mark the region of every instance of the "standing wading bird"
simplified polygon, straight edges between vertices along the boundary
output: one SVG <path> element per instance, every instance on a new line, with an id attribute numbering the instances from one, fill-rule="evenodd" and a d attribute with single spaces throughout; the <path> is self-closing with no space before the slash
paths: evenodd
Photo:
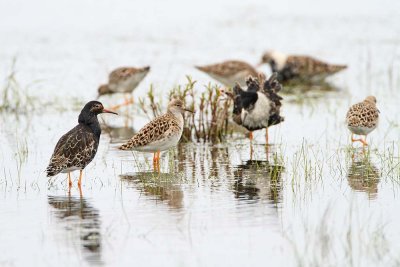
<path id="1" fill-rule="evenodd" d="M 125 93 L 125 103 L 114 106 L 112 109 L 116 109 L 123 106 L 128 105 L 133 103 L 133 99 L 132 95 L 129 99 L 129 96 L 132 92 L 146 76 L 150 70 L 149 66 L 141 68 L 127 67 L 121 67 L 114 70 L 109 74 L 109 79 L 108 84 L 101 85 L 98 89 L 98 98 L 102 95 L 120 93 Z"/>
<path id="2" fill-rule="evenodd" d="M 297 55 L 287 55 L 283 53 L 276 51 L 267 51 L 262 57 L 262 59 L 259 65 L 266 63 L 270 65 L 272 72 L 278 72 L 278 80 L 281 82 L 287 82 L 291 81 L 298 82 L 322 82 L 326 77 L 334 74 L 348 67 L 345 65 L 336 65 L 327 63 L 314 58 L 309 56 Z"/>
<path id="3" fill-rule="evenodd" d="M 351 140 L 352 142 L 359 141 L 365 146 L 368 145 L 366 141 L 366 136 L 377 127 L 379 119 L 379 111 L 376 106 L 376 98 L 373 96 L 367 96 L 364 101 L 356 104 L 352 105 L 347 113 L 346 117 L 346 121 L 348 129 L 352 132 Z M 359 135 L 363 135 L 365 139 L 359 138 L 361 139 L 354 139 L 354 134 Z"/>
<path id="4" fill-rule="evenodd" d="M 118 114 L 103 108 L 102 102 L 94 101 L 90 101 L 85 105 L 80 114 L 78 120 L 78 125 L 60 138 L 55 148 L 49 164 L 46 170 L 48 177 L 54 176 L 60 173 L 68 173 L 68 177 L 69 189 L 72 185 L 70 173 L 76 170 L 80 170 L 80 174 L 78 182 L 79 189 L 81 187 L 82 175 L 82 170 L 92 161 L 96 154 L 99 142 L 101 131 L 100 125 L 97 118 L 97 114 L 106 113 Z"/>
<path id="5" fill-rule="evenodd" d="M 249 76 L 257 77 L 260 74 L 252 66 L 247 63 L 242 61 L 231 60 L 220 63 L 204 66 L 194 66 L 198 69 L 204 72 L 224 85 L 233 88 L 237 82 L 241 86 L 246 86 L 246 78 Z"/>
<path id="6" fill-rule="evenodd" d="M 253 139 L 252 131 L 266 128 L 266 145 L 268 145 L 268 127 L 279 124 L 284 121 L 284 118 L 280 116 L 280 110 L 282 97 L 277 94 L 282 88 L 281 84 L 277 80 L 277 74 L 273 73 L 269 79 L 264 82 L 260 77 L 259 79 L 250 77 L 246 80 L 247 86 L 247 91 L 243 90 L 238 84 L 233 88 L 233 93 L 224 92 L 234 100 L 233 119 L 237 124 L 242 126 L 250 131 L 250 140 Z"/>
<path id="7" fill-rule="evenodd" d="M 182 100 L 176 99 L 172 99 L 169 104 L 167 113 L 154 119 L 147 124 L 126 143 L 120 146 L 119 149 L 124 150 L 133 150 L 145 152 L 150 152 L 154 153 L 153 162 L 155 168 L 159 169 L 159 165 L 160 151 L 168 150 L 168 149 L 177 145 L 182 135 L 184 123 L 183 118 L 183 114 L 185 111 L 194 112 L 186 108 Z"/>

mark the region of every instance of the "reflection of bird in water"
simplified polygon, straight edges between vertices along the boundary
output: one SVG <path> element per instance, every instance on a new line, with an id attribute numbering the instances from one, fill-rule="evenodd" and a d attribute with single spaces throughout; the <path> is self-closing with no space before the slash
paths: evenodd
<path id="1" fill-rule="evenodd" d="M 330 82 L 324 80 L 316 83 L 308 84 L 300 84 L 295 82 L 291 82 L 285 83 L 285 87 L 283 88 L 282 92 L 286 94 L 285 99 L 288 102 L 303 100 L 304 97 L 311 100 L 316 99 L 323 97 L 326 97 L 327 92 L 328 93 L 341 91 L 341 88 L 334 84 Z M 298 97 L 301 96 L 301 98 Z"/>
<path id="2" fill-rule="evenodd" d="M 143 193 L 148 196 L 154 196 L 156 200 L 160 200 L 167 203 L 171 208 L 177 209 L 181 209 L 183 206 L 183 192 L 177 184 L 177 174 L 171 173 L 165 173 L 143 172 L 137 172 L 139 173 L 125 174 L 120 176 L 122 180 L 132 184 Z"/>
<path id="3" fill-rule="evenodd" d="M 378 190 L 378 184 L 380 180 L 380 174 L 377 168 L 373 164 L 367 157 L 363 157 L 360 161 L 360 159 L 352 161 L 352 163 L 349 168 L 347 178 L 348 176 L 348 182 L 351 188 L 355 191 L 359 191 L 367 193 L 370 199 L 374 199 L 376 197 Z"/>
<path id="4" fill-rule="evenodd" d="M 106 133 L 110 135 L 110 142 L 113 143 L 119 143 L 124 142 L 130 139 L 136 132 L 133 127 L 113 127 L 106 124 L 101 124 L 102 130 Z"/>
<path id="5" fill-rule="evenodd" d="M 229 155 L 228 147 L 217 147 L 213 146 L 210 151 L 211 160 L 208 162 L 211 162 L 210 172 L 210 176 L 216 177 L 220 176 L 218 174 L 221 169 L 224 169 L 226 173 L 228 173 L 230 168 Z"/>
<path id="6" fill-rule="evenodd" d="M 275 165 L 271 164 L 267 161 L 262 161 L 250 160 L 243 164 L 237 166 L 234 172 L 234 177 L 235 181 L 233 190 L 236 198 L 244 200 L 257 200 L 262 199 L 265 197 L 275 204 L 279 203 L 281 200 L 282 181 L 281 180 L 282 172 L 284 168 L 282 165 Z"/>
<path id="7" fill-rule="evenodd" d="M 80 241 L 88 260 L 92 262 L 101 262 L 101 236 L 100 231 L 101 223 L 98 210 L 92 207 L 84 197 L 73 197 L 69 196 L 48 196 L 48 203 L 53 209 L 51 212 L 56 218 L 60 220 L 61 224 L 64 225 L 66 230 L 74 232 L 74 230 L 78 230 L 80 234 Z"/>

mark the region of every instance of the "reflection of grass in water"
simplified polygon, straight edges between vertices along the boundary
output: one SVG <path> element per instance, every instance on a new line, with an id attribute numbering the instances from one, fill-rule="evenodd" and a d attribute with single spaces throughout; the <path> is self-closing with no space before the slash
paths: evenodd
<path id="1" fill-rule="evenodd" d="M 183 192 L 180 187 L 182 179 L 182 175 L 179 173 L 168 173 L 146 172 L 140 172 L 136 173 L 128 173 L 120 176 L 122 181 L 133 184 L 136 187 L 146 195 L 153 196 L 157 199 L 155 200 L 167 201 L 168 205 L 175 209 L 179 209 L 183 207 Z"/>
<path id="2" fill-rule="evenodd" d="M 169 91 L 169 98 L 177 97 L 183 100 L 187 108 L 188 108 L 197 112 L 194 114 L 184 114 L 185 121 L 182 139 L 184 141 L 192 141 L 193 137 L 197 141 L 206 141 L 214 143 L 225 141 L 230 128 L 228 126 L 229 112 L 232 101 L 227 99 L 222 101 L 218 86 L 210 84 L 206 86 L 206 90 L 199 97 L 196 93 L 195 87 L 196 81 L 194 81 L 187 75 L 187 83 L 184 85 L 178 85 Z M 155 99 L 153 87 L 152 86 L 147 94 L 146 102 L 143 98 L 139 99 L 139 104 L 142 110 L 149 118 L 157 116 L 163 113 L 161 109 L 161 101 Z"/>
<path id="3" fill-rule="evenodd" d="M 18 134 L 15 135 L 17 136 L 16 143 L 17 149 L 15 155 L 17 172 L 18 174 L 18 183 L 17 185 L 19 189 L 20 185 L 20 182 L 22 166 L 27 160 L 29 152 L 28 148 L 28 144 L 26 138 L 25 138 L 22 140 L 18 138 Z"/>
<path id="4" fill-rule="evenodd" d="M 388 145 L 385 141 L 385 147 L 384 145 L 383 153 L 378 152 L 376 153 L 379 159 L 380 159 L 382 171 L 382 177 L 390 179 L 393 183 L 400 184 L 400 155 L 399 144 L 394 142 L 390 142 Z"/>
<path id="5" fill-rule="evenodd" d="M 350 204 L 349 211 L 346 216 L 336 216 L 332 213 L 336 210 L 328 206 L 320 217 L 317 222 L 313 224 L 309 222 L 308 215 L 304 213 L 301 225 L 292 226 L 284 232 L 284 236 L 292 246 L 293 251 L 298 266 L 364 266 L 372 263 L 381 266 L 397 266 L 400 259 L 396 249 L 389 245 L 391 244 L 385 229 L 386 225 L 378 217 L 377 221 L 369 219 L 367 224 L 358 217 L 358 210 Z"/>
<path id="6" fill-rule="evenodd" d="M 352 160 L 360 161 L 364 166 L 363 171 L 365 175 L 376 173 L 380 173 L 380 176 L 385 179 L 389 179 L 389 180 L 397 185 L 400 185 L 400 153 L 399 146 L 396 142 L 392 142 L 388 143 L 384 141 L 384 149 L 377 149 L 371 148 L 371 146 L 356 148 L 351 144 L 347 145 L 345 149 L 345 157 L 347 162 L 350 162 Z M 370 162 L 372 158 L 379 160 L 379 165 L 376 161 L 378 168 L 371 166 L 371 162 Z"/>
<path id="7" fill-rule="evenodd" d="M 306 196 L 305 192 L 312 193 L 317 186 L 325 181 L 324 177 L 345 181 L 347 180 L 349 186 L 356 191 L 364 191 L 372 198 L 376 197 L 378 191 L 378 185 L 381 180 L 386 181 L 391 181 L 395 190 L 400 184 L 400 152 L 397 145 L 392 143 L 382 151 L 369 146 L 364 148 L 360 147 L 354 147 L 350 144 L 343 147 L 334 148 L 327 153 L 326 148 L 321 147 L 309 144 L 304 140 L 302 145 L 289 156 L 285 160 L 285 166 L 289 166 L 287 175 L 289 184 L 296 195 Z"/>
<path id="8" fill-rule="evenodd" d="M 341 90 L 337 87 L 327 82 L 322 82 L 315 84 L 307 84 L 291 83 L 283 85 L 282 94 L 284 95 L 284 99 L 289 103 L 303 104 L 304 102 L 313 101 L 320 98 L 328 96 L 327 94 L 338 92 Z"/>

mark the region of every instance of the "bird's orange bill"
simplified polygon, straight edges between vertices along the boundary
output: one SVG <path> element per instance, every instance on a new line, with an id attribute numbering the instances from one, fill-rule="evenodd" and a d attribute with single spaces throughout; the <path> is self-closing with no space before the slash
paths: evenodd
<path id="1" fill-rule="evenodd" d="M 104 109 L 103 109 L 102 113 L 109 113 L 117 115 L 119 114 L 110 110 Z"/>

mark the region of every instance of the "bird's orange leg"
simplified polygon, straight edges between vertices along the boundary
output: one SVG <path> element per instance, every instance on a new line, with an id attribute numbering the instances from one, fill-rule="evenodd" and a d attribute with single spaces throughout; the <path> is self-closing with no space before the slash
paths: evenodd
<path id="1" fill-rule="evenodd" d="M 111 110 L 116 110 L 124 106 L 127 106 L 133 104 L 134 102 L 133 96 L 132 95 L 129 99 L 129 97 L 130 96 L 126 95 L 124 97 L 125 100 L 124 103 L 116 105 L 112 107 L 111 106 Z"/>
<path id="2" fill-rule="evenodd" d="M 78 182 L 78 186 L 80 190 L 81 187 L 82 178 L 83 174 L 83 170 L 80 170 L 80 174 Z"/>
<path id="3" fill-rule="evenodd" d="M 361 137 L 360 141 L 363 145 L 364 146 L 368 146 L 368 143 L 366 141 L 366 135 L 365 135 L 363 140 Z"/>
<path id="4" fill-rule="evenodd" d="M 356 139 L 354 138 L 354 134 L 352 134 L 351 137 L 351 141 L 353 142 L 360 141 L 361 143 L 361 139 Z"/>
<path id="5" fill-rule="evenodd" d="M 160 168 L 159 161 L 160 155 L 160 151 L 158 151 L 154 153 L 153 160 L 153 164 L 154 170 L 158 171 L 159 173 Z"/>
<path id="6" fill-rule="evenodd" d="M 127 95 L 125 95 L 125 103 L 127 103 L 127 105 L 132 104 L 134 104 L 134 99 L 132 95 L 131 94 L 129 98 L 129 94 Z"/>
<path id="7" fill-rule="evenodd" d="M 268 146 L 269 141 L 268 128 L 266 128 L 266 137 L 265 135 L 266 139 L 266 146 Z"/>
<path id="8" fill-rule="evenodd" d="M 249 133 L 249 137 L 250 141 L 253 141 L 253 134 L 251 130 Z"/>
<path id="9" fill-rule="evenodd" d="M 356 139 L 354 138 L 354 134 L 352 134 L 351 139 L 352 142 L 354 142 L 358 141 L 362 143 L 364 145 L 362 146 L 367 146 L 368 144 L 364 139 L 360 138 L 361 139 Z M 365 137 L 366 139 L 366 136 Z"/>

